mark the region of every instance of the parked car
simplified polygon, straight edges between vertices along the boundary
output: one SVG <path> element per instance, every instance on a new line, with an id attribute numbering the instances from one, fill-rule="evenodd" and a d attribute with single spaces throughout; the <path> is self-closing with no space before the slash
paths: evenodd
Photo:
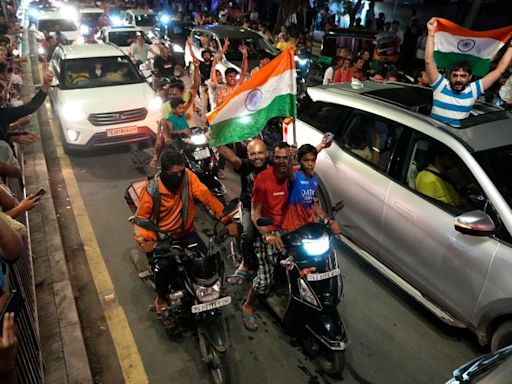
<path id="1" fill-rule="evenodd" d="M 84 8 L 80 8 L 80 27 L 82 34 L 86 34 L 98 30 L 98 23 L 101 16 L 103 15 L 104 11 L 102 8 L 96 8 L 86 7 Z"/>
<path id="2" fill-rule="evenodd" d="M 512 342 L 512 177 L 512 120 L 505 110 L 480 102 L 476 103 L 471 117 L 462 121 L 462 128 L 457 128 L 438 122 L 428 116 L 432 105 L 431 89 L 404 84 L 367 81 L 307 88 L 310 99 L 300 107 L 296 129 L 298 145 L 319 142 L 326 131 L 334 133 L 333 146 L 320 153 L 315 170 L 320 178 L 323 204 L 344 200 L 346 208 L 340 213 L 345 240 L 361 257 L 417 300 L 443 321 L 457 327 L 467 327 L 476 334 L 481 345 L 490 342 L 493 352 Z"/>
<path id="3" fill-rule="evenodd" d="M 512 375 L 512 345 L 501 349 L 493 353 L 478 357 L 456 369 L 453 373 L 453 377 L 445 384 L 510 384 Z"/>
<path id="4" fill-rule="evenodd" d="M 146 33 L 149 33 L 158 22 L 158 13 L 150 9 L 130 9 L 123 12 L 123 25 L 127 26 L 130 25 L 138 27 Z"/>
<path id="5" fill-rule="evenodd" d="M 142 35 L 144 39 L 145 43 L 150 45 L 154 43 L 152 41 L 143 30 L 138 27 L 132 26 L 110 26 L 108 27 L 103 27 L 98 34 L 97 38 L 105 43 L 109 43 L 114 44 L 120 48 L 127 55 L 129 46 L 134 42 L 137 35 Z M 149 58 L 153 57 L 153 55 L 150 51 L 148 55 Z"/>
<path id="6" fill-rule="evenodd" d="M 235 67 L 240 73 L 242 62 L 242 55 L 237 48 L 244 43 L 248 48 L 248 73 L 259 64 L 258 54 L 262 51 L 269 52 L 272 56 L 276 56 L 280 53 L 272 45 L 269 41 L 254 31 L 236 26 L 232 25 L 204 25 L 198 26 L 192 29 L 191 34 L 194 54 L 200 61 L 202 48 L 201 43 L 201 36 L 206 36 L 210 43 L 210 47 L 216 51 L 222 48 L 225 37 L 229 38 L 230 44 L 228 49 L 221 62 L 219 63 L 218 68 L 222 73 L 229 67 Z M 192 63 L 192 57 L 188 49 L 185 52 L 185 65 L 188 66 Z"/>
<path id="7" fill-rule="evenodd" d="M 130 59 L 119 48 L 109 44 L 81 44 L 83 45 L 57 46 L 49 66 L 55 74 L 54 85 L 50 91 L 52 104 L 63 133 L 63 144 L 65 151 L 84 149 L 137 142 L 155 138 L 157 120 L 159 120 L 161 100 L 146 82 Z"/>

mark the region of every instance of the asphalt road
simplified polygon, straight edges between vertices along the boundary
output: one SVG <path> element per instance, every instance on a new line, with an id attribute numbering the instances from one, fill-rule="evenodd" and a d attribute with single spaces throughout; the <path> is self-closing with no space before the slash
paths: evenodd
<path id="1" fill-rule="evenodd" d="M 343 383 L 390 383 L 445 383 L 453 369 L 483 351 L 470 333 L 445 326 L 382 278 L 347 249 L 340 245 L 338 251 L 344 282 L 344 296 L 339 308 L 350 339 L 347 355 L 348 364 Z M 144 166 L 149 160 L 150 149 L 133 146 L 70 157 L 70 163 L 102 254 L 113 282 L 120 305 L 124 308 L 150 383 L 209 383 L 208 376 L 201 363 L 196 341 L 192 335 L 186 335 L 179 341 L 170 340 L 153 313 L 146 311 L 156 295 L 138 278 L 136 269 L 130 260 L 130 254 L 137 251 L 128 219 L 130 212 L 123 199 L 123 193 L 131 181 L 145 177 L 147 170 Z M 336 382 L 321 375 L 283 328 L 262 307 L 258 306 L 259 331 L 249 334 L 242 326 L 239 307 L 247 288 L 228 288 L 234 300 L 226 312 L 233 344 L 231 359 L 240 382 L 248 384 L 281 383 L 313 383 Z M 112 382 L 107 366 L 116 366 L 96 349 L 95 335 L 101 335 L 104 328 L 103 324 L 89 321 L 86 331 L 88 350 L 91 354 L 93 370 L 98 382 Z M 228 197 L 236 195 L 238 188 L 238 177 L 230 171 L 224 181 L 228 189 Z M 211 227 L 211 222 L 202 212 L 198 218 L 198 228 Z M 83 313 L 92 311 L 83 300 L 79 307 Z M 78 286 L 93 284 L 84 277 Z M 59 146 L 60 138 L 57 132 L 55 141 Z M 70 221 L 64 224 L 68 227 L 74 224 Z M 72 206 L 75 197 L 70 196 Z M 116 356 L 109 355 L 113 362 Z"/>

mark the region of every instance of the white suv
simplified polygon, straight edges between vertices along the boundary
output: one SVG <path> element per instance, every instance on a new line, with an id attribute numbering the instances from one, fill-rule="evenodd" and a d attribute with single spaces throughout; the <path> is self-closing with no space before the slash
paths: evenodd
<path id="1" fill-rule="evenodd" d="M 134 26 L 121 26 L 117 27 L 109 26 L 101 29 L 99 33 L 99 39 L 105 43 L 111 43 L 116 45 L 127 55 L 129 47 L 135 40 L 138 35 L 143 36 L 145 43 L 151 45 L 154 43 L 152 41 L 142 29 Z M 153 57 L 153 55 L 150 51 L 148 55 L 149 58 Z"/>
<path id="2" fill-rule="evenodd" d="M 63 133 L 63 144 L 65 151 L 76 149 L 87 149 L 116 144 L 123 144 L 147 140 L 155 137 L 156 125 L 159 119 L 161 102 L 132 62 L 119 48 L 109 44 L 82 44 L 84 45 L 58 46 L 53 54 L 50 65 L 55 74 L 54 85 L 49 93 Z"/>

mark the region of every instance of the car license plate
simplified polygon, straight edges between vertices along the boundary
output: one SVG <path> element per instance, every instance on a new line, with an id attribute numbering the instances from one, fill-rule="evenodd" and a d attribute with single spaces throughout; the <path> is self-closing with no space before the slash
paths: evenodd
<path id="1" fill-rule="evenodd" d="M 231 303 L 231 296 L 227 296 L 220 299 L 211 302 L 199 304 L 192 306 L 192 313 L 197 313 L 225 306 Z"/>
<path id="2" fill-rule="evenodd" d="M 210 152 L 208 148 L 205 148 L 198 150 L 193 153 L 195 159 L 198 160 L 202 160 L 206 158 L 210 157 Z"/>
<path id="3" fill-rule="evenodd" d="M 334 277 L 340 275 L 340 270 L 341 269 L 337 268 L 323 273 L 311 273 L 307 275 L 307 280 L 310 281 L 318 281 L 323 280 Z"/>
<path id="4" fill-rule="evenodd" d="M 128 126 L 130 127 L 125 127 L 109 129 L 106 130 L 107 137 L 112 137 L 125 135 L 137 133 L 138 131 L 138 127 L 136 126 Z"/>

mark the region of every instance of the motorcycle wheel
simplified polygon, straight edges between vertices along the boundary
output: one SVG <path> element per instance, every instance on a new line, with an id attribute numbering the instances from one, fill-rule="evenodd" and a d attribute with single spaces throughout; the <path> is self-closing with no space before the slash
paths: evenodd
<path id="1" fill-rule="evenodd" d="M 222 352 L 217 351 L 203 335 L 200 333 L 198 334 L 201 354 L 204 362 L 206 362 L 213 384 L 227 384 L 231 383 L 231 365 L 229 359 L 228 351 Z"/>
<path id="2" fill-rule="evenodd" d="M 333 378 L 340 379 L 342 376 L 346 363 L 345 351 L 331 350 L 323 345 L 312 335 L 308 335 L 304 343 L 307 355 L 314 360 L 320 369 L 329 376 Z"/>

